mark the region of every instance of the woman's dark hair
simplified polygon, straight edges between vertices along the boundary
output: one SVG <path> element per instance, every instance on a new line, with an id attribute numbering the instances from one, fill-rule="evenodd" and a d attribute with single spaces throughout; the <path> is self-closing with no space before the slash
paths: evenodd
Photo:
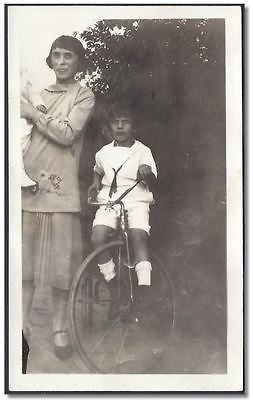
<path id="1" fill-rule="evenodd" d="M 52 51 L 56 48 L 60 48 L 68 50 L 74 52 L 78 57 L 78 72 L 82 72 L 85 68 L 86 62 L 86 58 L 85 51 L 82 44 L 78 39 L 71 36 L 63 35 L 59 37 L 52 43 L 52 44 L 49 55 L 46 59 L 46 62 L 48 66 L 52 69 L 52 64 L 51 59 Z"/>

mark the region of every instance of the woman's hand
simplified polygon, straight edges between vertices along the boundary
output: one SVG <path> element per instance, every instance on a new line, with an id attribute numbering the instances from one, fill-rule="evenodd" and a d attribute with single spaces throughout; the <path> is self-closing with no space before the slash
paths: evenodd
<path id="1" fill-rule="evenodd" d="M 41 114 L 41 112 L 35 109 L 31 104 L 21 101 L 20 106 L 20 112 L 21 118 L 25 118 L 30 120 L 35 123 L 40 116 Z"/>

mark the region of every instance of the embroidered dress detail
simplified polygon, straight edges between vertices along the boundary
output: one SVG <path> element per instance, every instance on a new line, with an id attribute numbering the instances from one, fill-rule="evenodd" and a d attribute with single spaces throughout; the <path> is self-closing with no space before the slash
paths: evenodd
<path id="1" fill-rule="evenodd" d="M 78 177 L 79 165 L 84 137 L 85 128 L 90 117 L 94 106 L 94 96 L 90 90 L 76 82 L 76 83 L 63 87 L 59 85 L 52 85 L 41 92 L 42 98 L 48 109 L 48 114 L 42 114 L 33 128 L 32 135 L 32 140 L 28 150 L 24 157 L 24 164 L 28 174 L 34 180 L 38 182 L 39 186 L 38 192 L 34 195 L 27 191 L 22 191 L 22 208 L 27 211 L 34 212 L 80 212 L 81 208 L 80 201 L 79 182 Z"/>

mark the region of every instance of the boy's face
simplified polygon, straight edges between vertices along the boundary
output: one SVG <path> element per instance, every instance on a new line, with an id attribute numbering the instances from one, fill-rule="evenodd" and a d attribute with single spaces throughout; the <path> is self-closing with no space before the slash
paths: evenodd
<path id="1" fill-rule="evenodd" d="M 114 139 L 119 145 L 123 146 L 127 146 L 132 144 L 133 135 L 132 126 L 132 119 L 126 116 L 116 116 L 111 120 L 110 124 L 112 135 Z"/>

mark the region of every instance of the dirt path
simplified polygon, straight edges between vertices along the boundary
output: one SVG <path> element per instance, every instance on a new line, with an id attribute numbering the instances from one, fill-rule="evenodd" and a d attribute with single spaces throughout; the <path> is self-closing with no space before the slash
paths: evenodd
<path id="1" fill-rule="evenodd" d="M 213 373 L 217 374 L 226 372 L 226 336 L 225 305 L 221 297 L 219 297 L 216 290 L 214 295 L 197 293 L 199 295 L 185 292 L 177 298 L 177 323 L 174 337 L 170 341 L 167 351 L 161 361 L 152 371 L 152 373 L 170 373 L 174 374 L 195 373 Z M 43 373 L 82 374 L 89 373 L 88 369 L 82 362 L 75 351 L 68 360 L 62 361 L 57 358 L 54 354 L 53 348 L 51 320 L 52 320 L 52 302 L 50 289 L 37 289 L 33 305 L 31 316 L 31 320 L 33 328 L 33 333 L 30 345 L 30 352 L 27 373 Z"/>

